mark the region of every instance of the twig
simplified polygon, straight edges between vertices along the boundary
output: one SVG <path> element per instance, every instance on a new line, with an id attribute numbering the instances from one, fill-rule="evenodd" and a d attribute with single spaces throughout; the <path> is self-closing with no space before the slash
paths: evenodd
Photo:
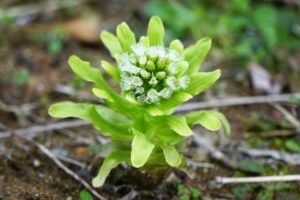
<path id="1" fill-rule="evenodd" d="M 252 149 L 240 148 L 238 151 L 251 157 L 257 158 L 260 157 L 268 157 L 272 158 L 276 160 L 282 161 L 286 163 L 295 164 L 300 165 L 300 156 L 299 154 L 283 153 L 273 150 L 256 149 Z"/>
<path id="2" fill-rule="evenodd" d="M 54 91 L 59 93 L 71 96 L 78 96 L 79 100 L 86 101 L 98 102 L 102 103 L 104 102 L 100 99 L 95 97 L 96 96 L 91 95 L 88 93 L 80 91 L 79 92 L 74 90 L 73 88 L 67 85 L 56 84 L 54 88 Z"/>
<path id="3" fill-rule="evenodd" d="M 209 163 L 195 161 L 191 159 L 187 158 L 185 159 L 186 161 L 188 166 L 191 166 L 195 168 L 213 168 L 214 166 L 213 164 Z"/>
<path id="4" fill-rule="evenodd" d="M 84 169 L 82 168 L 86 168 L 86 165 L 85 164 L 81 162 L 68 157 L 63 156 L 56 154 L 52 154 L 55 156 L 59 159 L 59 160 L 64 162 L 75 166 Z M 28 145 L 27 145 L 20 143 L 22 144 L 16 144 L 16 148 L 17 146 L 20 150 L 24 151 L 28 151 L 29 149 Z M 31 143 L 32 143 L 34 142 L 29 139 L 25 139 L 24 137 L 20 137 Z M 0 148 L 0 153 L 2 149 L 1 150 L 1 145 Z"/>
<path id="5" fill-rule="evenodd" d="M 230 106 L 248 105 L 252 104 L 271 103 L 288 102 L 288 98 L 292 95 L 297 97 L 300 98 L 300 93 L 290 93 L 292 94 L 276 95 L 261 96 L 249 97 L 240 97 L 232 98 L 222 99 L 206 102 L 202 102 L 188 103 L 183 105 L 176 110 L 178 112 L 184 112 L 192 110 L 203 109 Z"/>
<path id="6" fill-rule="evenodd" d="M 62 161 L 73 165 L 83 169 L 84 168 L 86 168 L 86 165 L 83 163 L 79 161 L 72 159 L 68 157 L 57 155 L 55 155 L 58 159 Z"/>
<path id="7" fill-rule="evenodd" d="M 83 126 L 90 125 L 90 123 L 86 121 L 82 120 L 72 120 L 74 121 L 57 122 L 57 123 L 42 125 L 34 126 L 27 128 L 9 131 L 0 132 L 0 139 L 4 139 L 10 137 L 14 135 L 24 137 L 26 134 L 26 136 L 30 136 L 38 132 L 41 132 L 55 130 L 73 127 Z"/>
<path id="8" fill-rule="evenodd" d="M 102 196 L 96 191 L 84 180 L 79 176 L 67 167 L 59 160 L 58 159 L 52 152 L 43 145 L 35 142 L 31 140 L 29 141 L 39 148 L 40 151 L 42 152 L 50 159 L 61 169 L 67 174 L 80 183 L 96 197 L 101 200 L 105 200 L 106 199 Z"/>
<path id="9" fill-rule="evenodd" d="M 12 17 L 21 17 L 31 15 L 38 15 L 42 13 L 51 12 L 53 12 L 57 10 L 70 7 L 74 7 L 80 5 L 84 1 L 80 0 L 67 1 L 55 0 L 47 1 L 46 2 L 46 3 L 43 1 L 39 3 L 28 4 L 26 5 L 18 6 L 8 9 L 1 9 L 0 12 L 0 18 L 6 15 L 7 14 Z"/>
<path id="10" fill-rule="evenodd" d="M 234 166 L 230 159 L 219 150 L 215 147 L 213 145 L 209 139 L 205 137 L 195 134 L 193 135 L 194 139 L 194 141 L 201 147 L 198 149 L 203 149 L 207 151 L 210 156 L 215 160 L 219 161 L 220 162 L 225 166 L 231 169 L 235 169 L 237 167 L 235 166 Z"/>
<path id="11" fill-rule="evenodd" d="M 273 137 L 283 137 L 292 136 L 296 134 L 296 132 L 293 128 L 292 130 L 275 130 L 259 132 L 255 132 L 255 137 L 259 136 L 260 137 L 268 138 Z M 245 138 L 247 138 L 254 137 L 254 136 L 253 132 L 246 132 L 245 134 Z"/>
<path id="12" fill-rule="evenodd" d="M 36 103 L 31 103 L 20 105 L 9 105 L 5 104 L 1 99 L 0 101 L 0 110 L 2 110 L 6 112 L 12 112 L 17 118 L 21 125 L 22 124 L 27 124 L 27 116 L 31 114 L 34 109 L 38 107 L 38 104 Z"/>
<path id="13" fill-rule="evenodd" d="M 300 175 L 282 175 L 280 176 L 269 176 L 253 177 L 237 178 L 221 177 L 217 177 L 215 178 L 215 182 L 219 184 L 230 184 L 249 183 L 258 183 L 277 182 L 281 182 L 296 181 L 300 181 Z"/>
<path id="14" fill-rule="evenodd" d="M 20 113 L 28 114 L 30 112 L 34 109 L 38 107 L 38 104 L 36 103 L 30 103 L 17 106 L 13 105 L 6 105 L 1 99 L 0 101 L 0 110 L 6 111 L 7 112 Z"/>
<path id="15" fill-rule="evenodd" d="M 280 105 L 276 103 L 272 103 L 274 104 L 270 104 L 274 107 L 284 115 L 285 117 L 293 127 L 297 130 L 299 130 L 300 128 L 300 123 L 290 112 Z"/>

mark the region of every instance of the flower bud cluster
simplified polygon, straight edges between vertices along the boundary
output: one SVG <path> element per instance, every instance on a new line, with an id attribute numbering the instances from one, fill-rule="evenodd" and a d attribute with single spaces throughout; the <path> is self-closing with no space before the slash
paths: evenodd
<path id="1" fill-rule="evenodd" d="M 132 53 L 125 53 L 119 56 L 119 65 L 121 80 L 121 87 L 124 93 L 133 97 L 138 102 L 142 104 L 151 104 L 160 102 L 163 99 L 168 99 L 178 90 L 187 88 L 189 82 L 189 78 L 187 75 L 183 75 L 185 70 L 188 68 L 188 64 L 178 52 L 162 46 L 157 46 L 145 47 L 140 43 L 132 45 Z"/>

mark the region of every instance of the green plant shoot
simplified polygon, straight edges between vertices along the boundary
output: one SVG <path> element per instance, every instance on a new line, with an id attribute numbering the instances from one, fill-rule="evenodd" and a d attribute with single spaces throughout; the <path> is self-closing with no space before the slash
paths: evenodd
<path id="1" fill-rule="evenodd" d="M 112 169 L 123 163 L 136 168 L 162 166 L 181 167 L 185 165 L 184 158 L 179 151 L 179 147 L 185 138 L 193 134 L 192 126 L 198 124 L 212 131 L 217 131 L 224 125 L 226 131 L 230 131 L 228 123 L 223 114 L 215 111 L 203 110 L 181 115 L 173 115 L 176 107 L 191 99 L 215 83 L 220 76 L 220 70 L 209 72 L 199 72 L 199 69 L 211 46 L 211 38 L 200 39 L 197 43 L 185 49 L 182 43 L 178 40 L 172 41 L 168 47 L 164 47 L 164 36 L 165 32 L 163 24 L 159 17 L 155 16 L 150 19 L 146 35 L 141 37 L 137 40 L 129 26 L 124 22 L 117 26 L 115 35 L 104 30 L 100 36 L 102 41 L 116 62 L 112 64 L 106 61 L 102 61 L 102 67 L 112 78 L 116 82 L 120 85 L 121 93 L 117 93 L 105 80 L 100 70 L 91 66 L 89 62 L 85 61 L 74 55 L 69 58 L 69 64 L 76 75 L 88 82 L 94 83 L 93 94 L 104 100 L 104 105 L 84 103 L 62 102 L 52 105 L 49 109 L 49 114 L 53 117 L 60 118 L 75 117 L 90 121 L 93 125 L 103 135 L 111 138 L 114 145 L 110 153 L 105 159 L 97 176 L 92 180 L 93 187 L 101 187 Z"/>

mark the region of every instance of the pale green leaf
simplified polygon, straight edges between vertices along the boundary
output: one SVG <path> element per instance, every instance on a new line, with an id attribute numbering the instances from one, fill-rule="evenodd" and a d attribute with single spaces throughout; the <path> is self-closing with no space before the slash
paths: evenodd
<path id="1" fill-rule="evenodd" d="M 102 99 L 104 99 L 111 102 L 114 102 L 113 98 L 104 90 L 96 88 L 93 88 L 92 91 L 94 95 Z"/>
<path id="2" fill-rule="evenodd" d="M 109 136 L 116 140 L 132 140 L 132 134 L 128 130 L 131 123 L 126 117 L 106 107 L 99 105 L 86 104 L 82 103 L 65 102 L 61 102 L 53 105 L 49 109 L 49 114 L 53 117 L 62 118 L 71 117 L 75 117 L 83 119 L 91 122 L 94 126 L 96 128 L 101 131 L 102 135 Z"/>
<path id="3" fill-rule="evenodd" d="M 193 125 L 198 124 L 202 125 L 202 126 L 211 131 L 216 131 L 220 129 L 221 129 L 222 125 L 220 120 L 219 118 L 215 116 L 215 114 L 209 111 L 195 111 L 197 112 L 193 112 L 186 115 L 186 119 L 189 125 Z"/>
<path id="4" fill-rule="evenodd" d="M 122 23 L 118 25 L 116 30 L 117 36 L 122 47 L 123 51 L 128 52 L 132 52 L 131 46 L 136 43 L 135 35 L 127 24 L 128 23 L 123 22 Z"/>
<path id="5" fill-rule="evenodd" d="M 150 42 L 148 37 L 146 36 L 141 36 L 139 41 L 143 46 L 148 47 L 150 46 Z"/>
<path id="6" fill-rule="evenodd" d="M 105 120 L 119 124 L 128 126 L 132 124 L 132 121 L 124 115 L 109 108 L 105 106 L 97 105 L 94 106 L 97 113 L 102 116 Z"/>
<path id="7" fill-rule="evenodd" d="M 87 81 L 94 82 L 95 82 L 99 81 L 99 77 L 102 77 L 101 73 L 98 69 L 91 67 L 90 63 L 86 61 L 81 60 L 80 58 L 74 55 L 73 55 L 69 58 L 68 62 L 75 74 L 76 74 L 83 79 Z"/>
<path id="8" fill-rule="evenodd" d="M 74 55 L 69 57 L 69 64 L 74 73 L 78 75 L 81 78 L 87 81 L 94 82 L 99 89 L 102 89 L 107 91 L 111 96 L 115 98 L 118 97 L 118 93 L 117 95 L 115 92 L 108 84 L 104 79 L 99 69 L 92 67 L 90 63 L 86 61 L 82 60 L 78 57 Z"/>
<path id="9" fill-rule="evenodd" d="M 153 126 L 153 131 L 155 135 L 155 139 L 156 137 L 158 140 L 168 144 L 169 145 L 174 145 L 183 140 L 183 136 L 182 136 L 178 134 L 173 130 L 170 127 L 167 122 L 168 122 L 168 118 L 171 116 L 166 115 L 162 115 L 160 116 L 149 116 L 149 120 Z"/>
<path id="10" fill-rule="evenodd" d="M 150 115 L 155 116 L 165 115 L 163 114 L 165 113 L 156 106 L 149 106 L 147 109 L 147 111 Z"/>
<path id="11" fill-rule="evenodd" d="M 119 69 L 118 71 L 117 67 L 112 66 L 109 62 L 103 61 L 101 61 L 101 65 L 103 68 L 107 73 L 108 74 L 113 78 L 113 80 L 117 82 L 118 83 L 120 82 L 120 78 Z"/>
<path id="12" fill-rule="evenodd" d="M 174 167 L 178 167 L 181 163 L 181 158 L 179 154 L 174 146 L 163 146 L 162 148 L 165 158 L 166 162 L 171 166 Z"/>
<path id="13" fill-rule="evenodd" d="M 186 61 L 181 61 L 177 63 L 176 66 L 178 67 L 178 71 L 176 76 L 179 77 L 183 76 L 186 72 L 189 66 L 189 63 Z"/>
<path id="14" fill-rule="evenodd" d="M 51 116 L 57 118 L 77 117 L 83 119 L 87 119 L 88 117 L 88 108 L 87 110 L 88 105 L 86 104 L 78 104 L 71 102 L 61 102 L 59 103 L 58 103 L 51 105 L 48 111 L 50 115 Z"/>
<path id="15" fill-rule="evenodd" d="M 151 46 L 158 45 L 163 45 L 164 43 L 164 38 L 165 32 L 163 24 L 160 18 L 161 17 L 156 16 L 152 16 L 150 20 L 148 26 L 147 33 L 148 39 L 149 37 L 150 44 Z"/>
<path id="16" fill-rule="evenodd" d="M 194 51 L 195 45 L 191 45 L 185 48 L 183 54 L 184 52 L 184 56 L 185 60 L 191 60 L 191 59 L 193 56 L 192 52 Z"/>
<path id="17" fill-rule="evenodd" d="M 162 101 L 161 103 L 157 105 L 152 105 L 148 107 L 152 109 L 151 111 L 155 111 L 156 109 L 156 115 L 166 114 L 170 114 L 175 111 L 176 106 L 177 106 L 187 101 L 194 97 L 190 94 L 185 92 L 178 92 L 172 96 L 169 100 Z M 151 112 L 149 113 L 152 114 Z"/>
<path id="18" fill-rule="evenodd" d="M 187 69 L 187 74 L 193 74 L 198 72 L 202 63 L 203 62 L 211 47 L 211 39 L 207 37 L 205 37 L 200 40 L 191 48 L 185 51 L 185 59 L 190 63 L 188 71 Z"/>
<path id="19" fill-rule="evenodd" d="M 226 135 L 230 136 L 231 134 L 231 128 L 230 124 L 227 119 L 224 115 L 223 113 L 215 111 L 209 111 L 213 114 L 220 120 L 222 124 L 225 131 Z"/>
<path id="20" fill-rule="evenodd" d="M 192 130 L 190 128 L 187 123 L 186 118 L 182 116 L 169 116 L 167 119 L 167 124 L 169 125 L 170 129 L 174 131 L 178 134 L 182 136 L 189 136 L 193 134 Z"/>
<path id="21" fill-rule="evenodd" d="M 104 44 L 109 51 L 112 56 L 112 57 L 117 58 L 118 55 L 122 54 L 122 48 L 120 43 L 117 37 L 111 33 L 107 31 L 102 31 L 101 35 L 100 36 L 101 39 Z"/>
<path id="22" fill-rule="evenodd" d="M 134 133 L 134 138 L 132 142 L 131 161 L 132 165 L 137 168 L 142 167 L 147 161 L 152 152 L 154 145 L 149 141 L 148 140 L 145 134 L 142 133 L 133 129 Z"/>
<path id="23" fill-rule="evenodd" d="M 156 130 L 156 132 L 155 137 L 160 141 L 162 141 L 169 144 L 170 145 L 175 145 L 183 141 L 183 137 L 186 137 L 181 135 L 180 135 L 174 131 L 169 128 L 168 126 L 164 125 L 164 127 L 159 129 L 158 127 Z M 167 127 L 170 130 L 166 130 Z M 165 130 L 167 131 L 164 131 Z"/>
<path id="24" fill-rule="evenodd" d="M 154 168 L 152 167 L 162 166 L 166 166 L 167 163 L 166 163 L 164 155 L 162 152 L 157 152 L 159 153 L 153 152 L 149 158 L 146 165 L 145 164 L 144 168 L 150 167 L 150 170 Z"/>
<path id="25" fill-rule="evenodd" d="M 95 187 L 99 187 L 103 186 L 104 183 L 111 170 L 117 167 L 120 163 L 125 162 L 130 163 L 130 152 L 126 151 L 115 151 L 106 157 L 100 169 L 98 174 L 92 181 L 92 185 Z"/>
<path id="26" fill-rule="evenodd" d="M 114 103 L 106 102 L 111 108 L 129 116 L 135 116 L 139 113 L 141 112 L 141 108 L 140 108 L 136 105 L 128 101 L 115 92 L 110 86 L 104 79 L 101 73 L 98 69 L 92 67 L 89 62 L 84 61 L 79 58 L 75 56 L 71 56 L 69 59 L 69 63 L 73 71 L 80 77 L 85 80 L 90 81 L 95 83 L 97 88 L 106 91 L 110 96 Z"/>
<path id="27" fill-rule="evenodd" d="M 184 91 L 187 92 L 193 96 L 197 95 L 198 94 L 208 88 L 216 82 L 219 78 L 221 73 L 220 70 L 214 70 L 216 71 L 208 72 L 204 72 L 196 73 L 190 76 L 190 82 L 188 88 Z"/>
<path id="28" fill-rule="evenodd" d="M 177 40 L 174 40 L 170 43 L 169 48 L 176 51 L 180 54 L 183 52 L 184 48 L 184 47 L 180 40 L 176 39 Z"/>

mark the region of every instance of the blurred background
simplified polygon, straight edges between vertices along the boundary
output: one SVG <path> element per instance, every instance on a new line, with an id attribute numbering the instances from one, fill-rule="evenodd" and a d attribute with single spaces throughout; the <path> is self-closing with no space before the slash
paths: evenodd
<path id="1" fill-rule="evenodd" d="M 77 199 L 86 189 L 60 170 L 55 168 L 53 163 L 37 150 L 36 145 L 17 137 L 21 135 L 48 147 L 53 154 L 62 160 L 71 159 L 64 163 L 88 182 L 99 165 L 89 164 L 101 150 L 101 146 L 107 139 L 99 136 L 92 128 L 81 122 L 74 127 L 70 124 L 57 128 L 57 122 L 48 116 L 47 109 L 54 102 L 65 100 L 98 102 L 90 93 L 90 86 L 72 73 L 67 63 L 68 57 L 75 54 L 89 61 L 95 66 L 101 68 L 100 63 L 101 59 L 113 61 L 99 39 L 99 33 L 103 30 L 114 32 L 115 26 L 125 20 L 139 37 L 145 33 L 148 20 L 153 14 L 161 17 L 166 28 L 166 44 L 175 39 L 181 39 L 186 47 L 204 36 L 212 37 L 213 46 L 200 71 L 210 71 L 218 68 L 222 70 L 222 78 L 208 91 L 193 100 L 194 103 L 241 97 L 250 99 L 250 105 L 242 106 L 243 102 L 236 106 L 224 106 L 219 109 L 227 115 L 232 126 L 232 134 L 229 139 L 222 135 L 207 133 L 206 138 L 219 151 L 230 155 L 228 159 L 233 163 L 240 163 L 224 169 L 221 164 L 209 152 L 201 152 L 201 142 L 194 138 L 188 141 L 187 148 L 185 153 L 194 163 L 196 180 L 190 180 L 176 173 L 163 187 L 145 192 L 147 187 L 138 188 L 136 181 L 127 181 L 140 176 L 127 169 L 121 168 L 114 173 L 107 186 L 99 190 L 109 199 L 192 199 L 218 198 L 233 199 L 299 199 L 299 184 L 273 184 L 241 185 L 218 188 L 209 188 L 206 181 L 218 176 L 237 176 L 292 174 L 299 172 L 299 163 L 284 158 L 269 160 L 262 156 L 258 158 L 244 152 L 236 151 L 237 147 L 270 150 L 296 156 L 300 153 L 299 93 L 300 89 L 300 4 L 298 0 L 184 0 L 179 1 L 133 0 L 1 0 L 0 5 L 0 177 L 0 199 L 31 199 L 37 195 L 35 199 L 70 198 Z M 265 104 L 259 104 L 251 97 L 263 95 Z M 284 104 L 269 104 L 269 99 L 283 99 Z M 214 167 L 202 167 L 194 162 L 206 164 L 214 163 Z M 117 90 L 118 86 L 111 82 Z"/>

